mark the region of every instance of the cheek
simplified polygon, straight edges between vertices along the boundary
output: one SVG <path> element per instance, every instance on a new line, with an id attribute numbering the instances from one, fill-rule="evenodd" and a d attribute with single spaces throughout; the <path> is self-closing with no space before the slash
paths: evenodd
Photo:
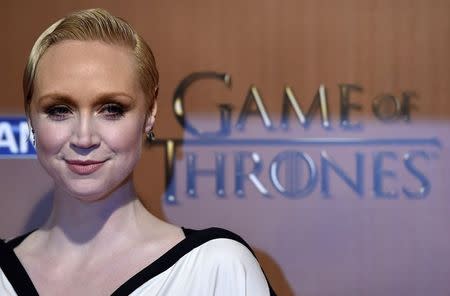
<path id="1" fill-rule="evenodd" d="M 140 154 L 141 147 L 143 134 L 142 129 L 142 125 L 141 120 L 126 120 L 119 123 L 113 123 L 103 129 L 102 137 L 110 149 L 118 153 L 123 152 L 128 152 L 132 154 L 136 153 Z"/>
<path id="2" fill-rule="evenodd" d="M 64 145 L 70 137 L 71 131 L 70 127 L 63 124 L 47 123 L 37 123 L 34 127 L 36 139 L 37 147 L 37 154 L 48 153 L 57 153 Z"/>

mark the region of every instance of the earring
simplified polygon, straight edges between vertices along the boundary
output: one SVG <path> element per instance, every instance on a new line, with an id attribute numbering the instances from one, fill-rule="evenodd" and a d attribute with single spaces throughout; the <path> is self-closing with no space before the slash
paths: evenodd
<path id="1" fill-rule="evenodd" d="M 153 130 L 151 130 L 147 132 L 146 135 L 147 140 L 149 143 L 154 142 L 156 138 L 154 133 Z"/>
<path id="2" fill-rule="evenodd" d="M 31 139 L 33 147 L 36 147 L 36 142 L 35 133 L 34 129 L 31 129 Z"/>

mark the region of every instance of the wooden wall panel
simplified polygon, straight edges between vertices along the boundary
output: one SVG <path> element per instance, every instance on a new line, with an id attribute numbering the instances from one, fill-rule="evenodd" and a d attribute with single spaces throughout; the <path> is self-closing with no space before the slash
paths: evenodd
<path id="1" fill-rule="evenodd" d="M 372 99 L 380 93 L 391 93 L 399 96 L 402 91 L 415 91 L 417 95 L 411 120 L 446 121 L 450 120 L 450 17 L 450 1 L 391 0 L 257 0 L 203 1 L 199 0 L 181 1 L 44 1 L 1 1 L 0 6 L 0 34 L 2 41 L 0 49 L 0 115 L 22 114 L 21 77 L 26 58 L 35 39 L 53 21 L 74 10 L 91 7 L 103 7 L 131 22 L 150 44 L 156 55 L 161 77 L 161 84 L 157 130 L 158 136 L 163 138 L 183 136 L 183 131 L 174 118 L 171 104 L 174 90 L 180 80 L 191 72 L 209 70 L 230 73 L 234 86 L 230 91 L 217 83 L 194 84 L 189 92 L 187 111 L 199 114 L 217 114 L 217 104 L 226 102 L 234 105 L 233 121 L 243 103 L 249 87 L 253 84 L 259 88 L 270 112 L 278 115 L 280 111 L 283 88 L 288 84 L 294 89 L 302 106 L 308 106 L 319 85 L 323 84 L 327 87 L 333 119 L 339 118 L 338 83 L 356 83 L 365 89 L 354 99 L 363 106 L 362 112 L 355 111 L 352 116 L 369 119 L 374 118 L 370 108 Z M 159 216 L 163 216 L 159 198 L 163 190 L 163 176 L 146 164 L 152 162 L 162 168 L 162 160 L 154 158 L 162 151 L 155 149 L 146 151 L 136 173 L 136 180 L 139 190 Z M 267 267 L 275 279 L 274 284 L 282 296 L 292 293 L 283 277 L 276 272 L 276 263 Z M 2 226 L 2 231 L 7 234 L 7 226 Z"/>

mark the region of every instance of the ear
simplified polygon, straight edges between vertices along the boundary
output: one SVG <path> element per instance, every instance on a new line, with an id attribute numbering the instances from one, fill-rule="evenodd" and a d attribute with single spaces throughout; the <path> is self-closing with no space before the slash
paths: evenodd
<path id="1" fill-rule="evenodd" d="M 157 108 L 157 100 L 155 99 L 149 111 L 145 124 L 145 133 L 147 133 L 152 130 L 156 118 Z"/>

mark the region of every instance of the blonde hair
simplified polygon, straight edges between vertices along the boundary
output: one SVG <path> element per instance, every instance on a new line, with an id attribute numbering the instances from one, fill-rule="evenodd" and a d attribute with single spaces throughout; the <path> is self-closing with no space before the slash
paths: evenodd
<path id="1" fill-rule="evenodd" d="M 154 56 L 150 48 L 144 40 L 127 22 L 120 18 L 112 15 L 107 11 L 102 9 L 89 9 L 73 13 L 57 21 L 48 28 L 39 36 L 34 45 L 29 56 L 23 77 L 23 86 L 25 109 L 27 114 L 29 114 L 29 108 L 32 97 L 37 66 L 40 59 L 49 47 L 62 41 L 67 40 L 94 41 L 100 41 L 112 44 L 125 46 L 131 48 L 137 61 L 137 70 L 140 84 L 144 92 L 150 101 L 150 106 L 157 97 L 158 90 L 159 76 Z"/>

